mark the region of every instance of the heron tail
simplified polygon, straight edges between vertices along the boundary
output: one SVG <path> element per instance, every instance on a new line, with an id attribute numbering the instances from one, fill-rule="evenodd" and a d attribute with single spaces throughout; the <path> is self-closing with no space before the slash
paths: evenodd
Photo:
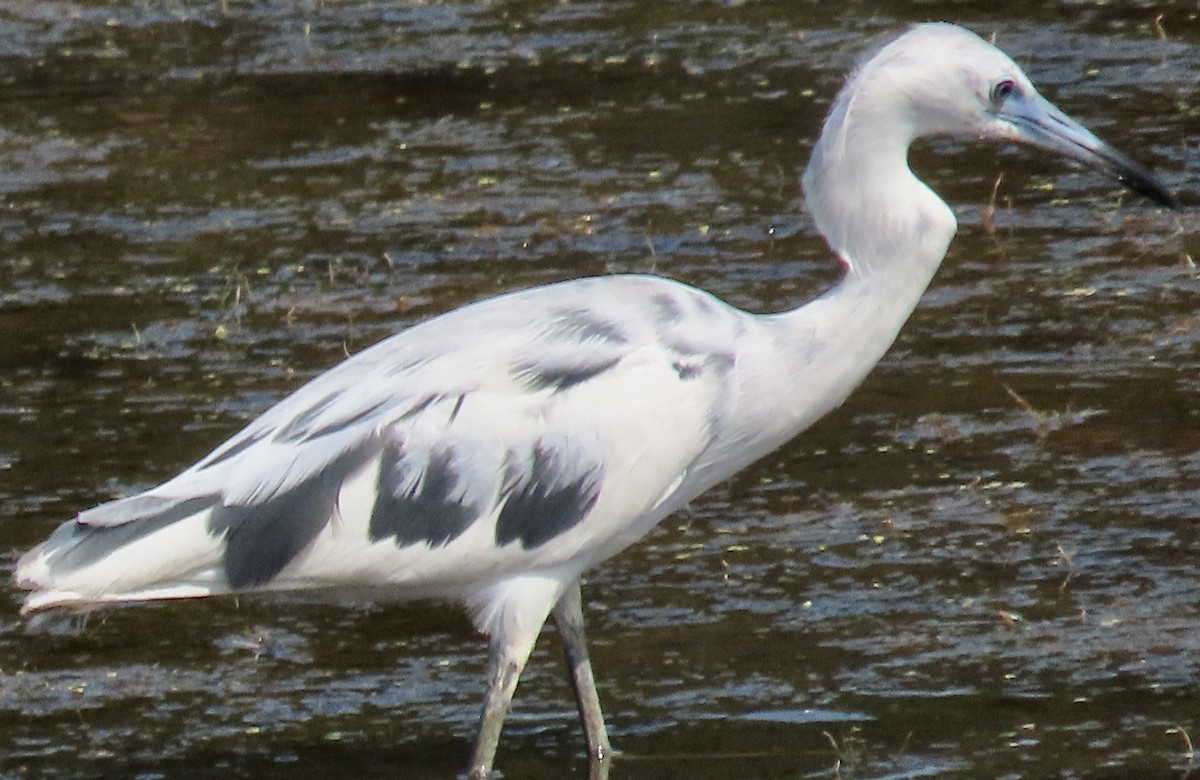
<path id="1" fill-rule="evenodd" d="M 46 541 L 21 556 L 14 571 L 15 586 L 29 591 L 21 608 L 22 616 L 49 610 L 87 611 L 106 604 L 206 596 L 228 589 L 219 573 L 222 550 L 220 540 L 208 532 L 208 520 L 216 501 L 211 498 L 173 499 L 144 494 L 98 506 L 63 524 Z"/>

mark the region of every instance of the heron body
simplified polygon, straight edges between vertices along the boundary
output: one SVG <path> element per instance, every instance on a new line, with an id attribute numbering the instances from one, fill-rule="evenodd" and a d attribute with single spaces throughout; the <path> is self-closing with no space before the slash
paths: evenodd
<path id="1" fill-rule="evenodd" d="M 915 27 L 881 49 L 852 76 L 835 101 L 803 178 L 807 205 L 846 272 L 836 287 L 796 310 L 764 315 L 743 312 L 696 288 L 651 276 L 611 276 L 575 280 L 504 295 L 442 314 L 383 341 L 308 382 L 186 471 L 156 488 L 82 512 L 19 561 L 15 581 L 29 591 L 22 612 L 90 609 L 107 604 L 255 591 L 367 588 L 376 599 L 446 599 L 465 605 L 491 644 L 490 678 L 470 773 L 487 777 L 515 684 L 547 617 L 553 617 L 563 638 L 590 753 L 598 761 L 610 752 L 586 650 L 579 587 L 581 574 L 644 536 L 656 523 L 711 486 L 780 446 L 844 400 L 888 349 L 932 278 L 957 227 L 952 211 L 907 168 L 907 149 L 917 137 L 945 134 L 1034 143 L 1079 160 L 1167 206 L 1174 200 L 1147 170 L 1114 151 L 1045 101 L 1009 57 L 962 28 L 933 23 Z"/>

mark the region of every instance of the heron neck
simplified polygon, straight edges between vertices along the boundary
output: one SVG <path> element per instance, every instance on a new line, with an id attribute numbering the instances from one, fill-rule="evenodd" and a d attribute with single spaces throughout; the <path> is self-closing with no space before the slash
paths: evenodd
<path id="1" fill-rule="evenodd" d="M 777 388 L 789 409 L 774 410 L 782 417 L 780 424 L 794 433 L 842 403 L 891 346 L 939 266 L 958 225 L 950 209 L 929 187 L 915 177 L 907 165 L 908 139 L 875 138 L 868 134 L 837 139 L 836 151 L 831 144 L 827 127 L 803 179 L 807 201 L 818 228 L 847 268 L 839 283 L 815 300 L 795 310 L 765 318 L 768 329 L 773 330 L 774 360 L 784 362 L 789 370 L 766 372 L 789 377 L 790 387 Z"/>

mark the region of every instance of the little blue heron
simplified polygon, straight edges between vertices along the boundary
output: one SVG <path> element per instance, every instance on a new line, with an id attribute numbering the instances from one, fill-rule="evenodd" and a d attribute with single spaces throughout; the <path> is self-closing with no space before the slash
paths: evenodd
<path id="1" fill-rule="evenodd" d="M 971 32 L 946 24 L 925 24 L 903 33 L 856 70 L 834 101 L 803 178 L 807 207 L 846 271 L 834 288 L 796 310 L 764 315 L 743 312 L 700 290 L 666 279 L 632 274 L 580 279 L 507 294 L 450 311 L 382 341 L 305 384 L 187 470 L 156 488 L 83 511 L 19 560 L 14 578 L 28 593 L 22 611 L 85 610 L 108 604 L 256 591 L 347 589 L 382 599 L 436 599 L 462 603 L 490 642 L 489 681 L 469 771 L 472 778 L 489 777 L 502 726 L 518 680 L 548 615 L 561 633 L 590 757 L 598 765 L 611 753 L 586 647 L 580 589 L 581 574 L 627 547 L 703 491 L 779 447 L 844 401 L 891 345 L 939 266 L 957 227 L 953 212 L 909 167 L 906 155 L 914 139 L 938 134 L 1026 142 L 1078 160 L 1166 207 L 1177 204 L 1151 172 L 1114 150 L 1044 99 L 1010 58 Z"/>

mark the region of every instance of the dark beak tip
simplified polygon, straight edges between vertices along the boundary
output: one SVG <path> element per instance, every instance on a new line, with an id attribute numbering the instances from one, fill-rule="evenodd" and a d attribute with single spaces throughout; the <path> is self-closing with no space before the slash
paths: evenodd
<path id="1" fill-rule="evenodd" d="M 1130 190 L 1147 198 L 1157 204 L 1175 211 L 1181 211 L 1183 207 L 1176 197 L 1153 175 L 1119 175 L 1118 180 Z"/>
<path id="2" fill-rule="evenodd" d="M 1183 207 L 1177 198 L 1170 192 L 1164 188 L 1160 189 L 1156 189 L 1149 191 L 1143 191 L 1143 194 L 1159 205 L 1174 211 L 1182 211 Z"/>

